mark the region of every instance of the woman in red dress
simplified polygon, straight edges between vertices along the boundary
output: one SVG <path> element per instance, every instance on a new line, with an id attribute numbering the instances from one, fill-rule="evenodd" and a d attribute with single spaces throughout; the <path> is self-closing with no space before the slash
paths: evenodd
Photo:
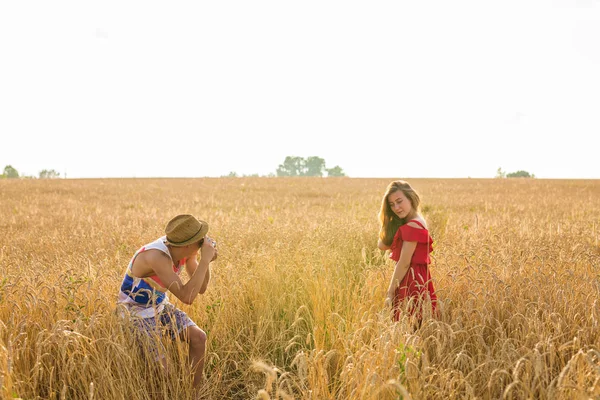
<path id="1" fill-rule="evenodd" d="M 378 247 L 382 250 L 390 250 L 390 258 L 396 262 L 394 272 L 388 290 L 386 298 L 386 305 L 393 308 L 393 320 L 398 321 L 402 310 L 408 301 L 408 312 L 421 320 L 423 315 L 422 302 L 430 298 L 433 316 L 436 312 L 437 298 L 429 269 L 433 240 L 429 234 L 425 220 L 419 211 L 420 198 L 416 191 L 405 181 L 398 180 L 389 184 L 382 201 L 380 214 L 381 228 L 379 236 Z"/>

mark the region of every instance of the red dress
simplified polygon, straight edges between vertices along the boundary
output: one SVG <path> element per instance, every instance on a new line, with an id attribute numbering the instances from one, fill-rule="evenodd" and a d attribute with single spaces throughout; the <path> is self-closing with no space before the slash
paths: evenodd
<path id="1" fill-rule="evenodd" d="M 400 227 L 395 235 L 390 248 L 391 253 L 390 258 L 398 263 L 404 241 L 411 242 L 418 242 L 411 259 L 411 263 L 409 269 L 396 290 L 393 308 L 393 320 L 398 321 L 400 316 L 403 300 L 414 299 L 409 307 L 409 313 L 418 315 L 419 320 L 422 316 L 421 303 L 424 298 L 430 297 L 432 305 L 432 314 L 435 314 L 437 298 L 428 266 L 431 263 L 430 254 L 432 250 L 433 241 L 427 229 L 418 220 L 412 220 L 407 222 L 413 222 L 421 226 L 417 228 L 405 224 Z"/>

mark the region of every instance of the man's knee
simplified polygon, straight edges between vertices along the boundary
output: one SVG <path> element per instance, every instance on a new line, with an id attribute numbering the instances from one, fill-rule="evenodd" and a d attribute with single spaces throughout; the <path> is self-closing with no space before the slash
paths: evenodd
<path id="1" fill-rule="evenodd" d="M 207 340 L 207 335 L 203 330 L 196 326 L 192 326 L 187 329 L 188 340 L 191 346 L 200 348 L 204 348 Z"/>

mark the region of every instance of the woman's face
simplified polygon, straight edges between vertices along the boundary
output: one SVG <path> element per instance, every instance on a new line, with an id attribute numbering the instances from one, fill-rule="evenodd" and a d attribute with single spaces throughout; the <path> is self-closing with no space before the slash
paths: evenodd
<path id="1" fill-rule="evenodd" d="M 401 190 L 398 190 L 388 195 L 388 203 L 392 211 L 401 219 L 406 218 L 411 214 L 412 210 L 412 206 L 410 201 Z"/>

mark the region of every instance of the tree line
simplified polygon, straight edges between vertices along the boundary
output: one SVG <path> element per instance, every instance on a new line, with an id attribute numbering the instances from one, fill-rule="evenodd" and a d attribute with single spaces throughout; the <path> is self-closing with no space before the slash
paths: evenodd
<path id="1" fill-rule="evenodd" d="M 535 178 L 535 175 L 528 172 L 524 170 L 519 170 L 515 172 L 507 173 L 500 168 L 499 167 L 496 174 L 496 178 Z"/>
<path id="2" fill-rule="evenodd" d="M 287 177 L 322 177 L 326 171 L 328 177 L 341 177 L 346 176 L 342 168 L 337 165 L 331 168 L 326 168 L 326 163 L 323 158 L 315 156 L 304 158 L 296 156 L 287 156 L 282 164 L 279 165 L 276 171 L 276 175 L 272 174 L 267 175 L 270 177 L 276 176 Z M 498 167 L 495 178 L 517 178 L 521 177 L 528 178 L 535 178 L 535 175 L 523 170 L 507 173 Z M 36 178 L 32 176 L 20 176 L 18 171 L 11 165 L 6 165 L 0 177 L 0 179 L 29 178 Z M 60 178 L 60 173 L 52 169 L 49 170 L 45 169 L 38 173 L 38 179 L 53 179 Z M 231 171 L 227 177 L 237 177 L 238 174 Z M 253 177 L 258 177 L 258 174 L 247 175 Z"/>
<path id="3" fill-rule="evenodd" d="M 315 156 L 305 158 L 294 156 L 287 156 L 282 164 L 279 165 L 276 171 L 277 176 L 303 176 L 322 177 L 326 171 L 328 177 L 338 177 L 345 176 L 345 174 L 341 167 L 337 165 L 331 168 L 326 168 L 326 163 L 323 158 Z"/>
<path id="4" fill-rule="evenodd" d="M 322 157 L 312 156 L 306 158 L 295 156 L 287 156 L 281 165 L 280 163 L 274 174 L 273 172 L 263 177 L 323 177 L 326 172 L 327 177 L 343 177 L 347 175 L 339 165 L 327 169 L 325 160 Z M 233 171 L 226 175 L 221 177 L 239 177 L 240 175 Z M 259 177 L 259 174 L 252 174 L 250 175 L 241 175 L 244 177 Z"/>
<path id="5" fill-rule="evenodd" d="M 23 176 L 19 174 L 18 170 L 11 165 L 6 165 L 4 169 L 2 174 L 0 175 L 0 179 L 28 178 L 36 178 L 31 176 Z M 60 177 L 60 173 L 59 173 L 53 169 L 49 170 L 45 169 L 40 171 L 38 175 L 39 179 L 54 179 Z"/>

